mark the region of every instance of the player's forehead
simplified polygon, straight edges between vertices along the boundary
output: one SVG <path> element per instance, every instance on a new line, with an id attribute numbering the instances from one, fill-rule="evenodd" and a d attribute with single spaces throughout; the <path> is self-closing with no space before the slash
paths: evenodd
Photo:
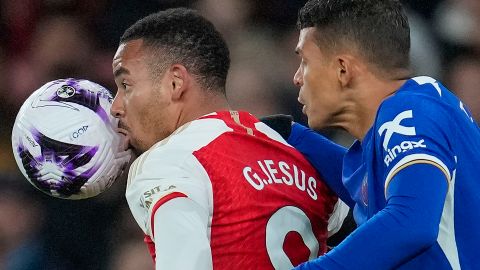
<path id="1" fill-rule="evenodd" d="M 129 69 L 129 67 L 138 65 L 139 64 L 143 64 L 145 52 L 143 45 L 143 40 L 139 39 L 129 41 L 120 44 L 115 54 L 112 62 L 112 66 L 114 75 L 117 75 L 119 70 Z"/>
<path id="2" fill-rule="evenodd" d="M 304 28 L 300 30 L 300 32 L 298 42 L 295 49 L 296 52 L 301 55 L 315 47 L 317 47 L 315 37 L 315 31 L 316 31 L 314 27 L 307 27 L 309 28 Z"/>

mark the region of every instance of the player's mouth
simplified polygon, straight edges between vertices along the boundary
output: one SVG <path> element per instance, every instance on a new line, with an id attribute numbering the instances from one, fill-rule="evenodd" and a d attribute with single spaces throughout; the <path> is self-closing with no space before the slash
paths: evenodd
<path id="1" fill-rule="evenodd" d="M 124 133 L 119 133 L 121 137 L 121 145 L 123 150 L 125 151 L 131 148 L 130 141 L 128 135 L 122 134 Z"/>
<path id="2" fill-rule="evenodd" d="M 303 105 L 302 108 L 302 113 L 306 115 L 307 106 L 305 105 L 300 96 L 299 95 L 297 99 L 300 104 Z"/>
<path id="3" fill-rule="evenodd" d="M 128 127 L 121 122 L 118 123 L 117 132 L 121 135 L 122 139 L 122 148 L 125 150 L 131 148 L 129 136 L 129 131 Z"/>
<path id="4" fill-rule="evenodd" d="M 119 127 L 117 128 L 117 132 L 121 134 L 126 136 L 128 135 L 128 131 L 126 129 Z"/>

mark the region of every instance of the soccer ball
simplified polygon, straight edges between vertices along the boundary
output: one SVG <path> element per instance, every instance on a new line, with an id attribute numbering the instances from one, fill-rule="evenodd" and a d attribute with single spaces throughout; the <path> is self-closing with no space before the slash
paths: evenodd
<path id="1" fill-rule="evenodd" d="M 95 196 L 106 190 L 121 174 L 128 164 L 131 154 L 130 150 L 125 150 L 123 135 L 116 132 L 117 120 L 109 114 L 113 98 L 110 92 L 102 86 L 87 80 L 73 79 L 61 79 L 47 83 L 31 94 L 22 106 L 16 118 L 12 132 L 12 146 L 15 159 L 20 170 L 30 183 L 42 192 L 55 197 L 67 199 L 82 199 Z"/>

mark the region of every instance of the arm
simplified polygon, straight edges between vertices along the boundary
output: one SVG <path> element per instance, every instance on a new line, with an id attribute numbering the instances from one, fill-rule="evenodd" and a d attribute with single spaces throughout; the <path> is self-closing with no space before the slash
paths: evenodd
<path id="1" fill-rule="evenodd" d="M 350 207 L 353 207 L 355 203 L 346 189 L 343 185 L 342 178 L 342 172 L 343 158 L 346 152 L 345 148 L 329 140 L 328 139 L 312 130 L 297 123 L 294 123 L 287 141 L 298 150 L 306 157 L 319 173 L 328 186 Z"/>
<path id="2" fill-rule="evenodd" d="M 156 259 L 156 269 L 213 269 L 209 238 L 207 237 L 208 233 L 208 214 L 206 210 L 189 198 L 183 197 L 178 197 L 166 202 L 157 208 L 154 214 L 154 222 L 153 222 Z"/>
<path id="3" fill-rule="evenodd" d="M 414 164 L 400 171 L 392 180 L 387 190 L 387 206 L 367 222 L 360 227 L 338 246 L 325 255 L 317 259 L 303 264 L 296 268 L 300 270 L 318 269 L 392 269 L 407 261 L 423 250 L 428 248 L 436 242 L 439 230 L 439 225 L 448 188 L 448 184 L 444 173 L 436 167 L 428 164 Z"/>
<path id="4" fill-rule="evenodd" d="M 131 166 L 127 182 L 126 195 L 128 204 L 133 216 L 145 235 L 145 241 L 158 269 L 211 269 L 211 262 L 208 225 L 212 210 L 209 198 L 210 191 L 208 183 L 208 176 L 202 167 L 198 166 L 196 159 L 193 155 L 183 153 L 177 150 L 168 151 L 163 149 L 157 149 L 137 159 Z"/>

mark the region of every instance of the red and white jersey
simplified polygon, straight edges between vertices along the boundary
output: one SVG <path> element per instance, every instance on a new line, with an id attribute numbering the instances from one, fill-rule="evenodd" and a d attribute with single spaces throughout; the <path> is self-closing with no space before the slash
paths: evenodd
<path id="1" fill-rule="evenodd" d="M 343 208 L 332 216 L 337 199 L 323 183 L 318 174 L 303 156 L 283 140 L 280 135 L 248 113 L 224 111 L 210 114 L 188 123 L 178 129 L 169 137 L 157 143 L 135 160 L 130 169 L 127 186 L 126 196 L 131 212 L 145 234 L 157 269 L 290 269 L 300 263 L 317 257 L 325 253 L 328 221 L 335 220 L 332 230 L 341 225 L 348 209 Z"/>

